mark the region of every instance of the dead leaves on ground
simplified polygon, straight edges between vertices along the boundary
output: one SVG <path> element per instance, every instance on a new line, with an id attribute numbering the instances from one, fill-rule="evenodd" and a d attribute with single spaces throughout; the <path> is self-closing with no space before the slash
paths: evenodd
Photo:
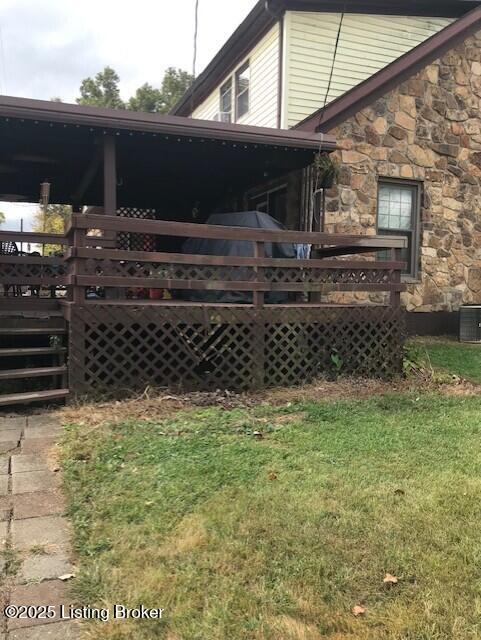
<path id="1" fill-rule="evenodd" d="M 360 617 L 365 615 L 367 611 L 367 607 L 359 603 L 353 606 L 351 610 L 352 614 L 356 617 Z M 390 573 L 386 573 L 383 579 L 383 584 L 391 587 L 398 584 L 399 580 L 396 576 Z"/>
<path id="2" fill-rule="evenodd" d="M 353 607 L 351 611 L 355 617 L 358 617 L 362 616 L 366 613 L 367 609 L 363 606 L 359 604 Z"/>

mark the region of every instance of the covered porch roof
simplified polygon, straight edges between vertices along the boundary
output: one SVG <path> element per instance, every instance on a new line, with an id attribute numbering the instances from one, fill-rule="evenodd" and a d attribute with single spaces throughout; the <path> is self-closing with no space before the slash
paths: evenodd
<path id="1" fill-rule="evenodd" d="M 39 200 L 40 182 L 51 183 L 50 203 L 105 206 L 106 213 L 113 213 L 116 207 L 156 208 L 170 219 L 180 217 L 198 203 L 206 207 L 213 207 L 227 197 L 309 165 L 319 150 L 328 151 L 335 149 L 335 140 L 331 136 L 312 132 L 271 129 L 161 115 L 0 96 L 0 200 L 35 202 Z"/>

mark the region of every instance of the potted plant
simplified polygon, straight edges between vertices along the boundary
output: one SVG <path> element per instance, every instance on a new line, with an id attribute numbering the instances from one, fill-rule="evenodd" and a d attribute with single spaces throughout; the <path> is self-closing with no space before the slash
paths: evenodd
<path id="1" fill-rule="evenodd" d="M 316 174 L 318 188 L 327 189 L 332 188 L 338 177 L 339 173 L 339 168 L 337 163 L 331 156 L 331 154 L 325 153 L 318 153 L 315 158 L 314 163 Z"/>

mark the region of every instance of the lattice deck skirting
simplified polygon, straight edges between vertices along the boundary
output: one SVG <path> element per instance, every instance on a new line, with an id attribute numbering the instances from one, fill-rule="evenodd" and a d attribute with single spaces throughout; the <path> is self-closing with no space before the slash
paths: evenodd
<path id="1" fill-rule="evenodd" d="M 72 309 L 70 318 L 69 361 L 71 391 L 77 395 L 92 392 L 114 392 L 123 389 L 141 389 L 147 385 L 205 390 L 224 388 L 247 390 L 268 386 L 300 384 L 333 369 L 336 360 L 342 373 L 376 377 L 390 377 L 401 372 L 404 328 L 401 310 L 386 306 L 326 307 L 267 307 L 256 309 L 249 307 L 141 306 L 89 305 Z"/>

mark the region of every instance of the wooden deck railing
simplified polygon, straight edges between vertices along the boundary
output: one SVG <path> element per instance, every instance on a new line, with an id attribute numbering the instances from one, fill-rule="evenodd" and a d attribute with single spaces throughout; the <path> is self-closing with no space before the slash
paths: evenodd
<path id="1" fill-rule="evenodd" d="M 405 238 L 385 236 L 362 236 L 232 227 L 153 220 L 143 220 L 94 215 L 74 215 L 65 234 L 41 234 L 0 231 L 1 247 L 53 244 L 62 246 L 63 255 L 43 256 L 41 248 L 34 252 L 17 252 L 0 255 L 0 284 L 5 295 L 25 295 L 26 290 L 38 297 L 42 288 L 54 298 L 60 287 L 68 289 L 68 300 L 83 305 L 88 289 L 115 291 L 114 298 L 124 297 L 127 290 L 167 290 L 171 292 L 200 291 L 248 292 L 254 306 L 262 307 L 273 292 L 291 295 L 304 293 L 313 304 L 320 302 L 320 295 L 336 292 L 389 292 L 391 305 L 398 306 L 402 288 L 400 251 L 406 244 Z M 252 257 L 204 255 L 151 251 L 131 251 L 112 248 L 116 232 L 176 238 L 178 243 L 185 238 L 197 238 L 247 241 L 252 243 Z M 299 243 L 312 245 L 311 259 L 305 260 L 266 257 L 266 243 Z M 391 259 L 387 261 L 345 259 L 348 255 L 391 249 Z M 95 301 L 102 304 L 102 297 Z"/>
<path id="2" fill-rule="evenodd" d="M 64 288 L 71 283 L 68 276 L 68 265 L 64 257 L 64 253 L 68 244 L 68 237 L 64 234 L 55 234 L 8 231 L 0 231 L 0 296 L 21 298 L 28 294 L 33 298 L 55 297 L 60 288 Z M 46 245 L 58 247 L 60 249 L 51 255 L 47 255 Z"/>
<path id="3" fill-rule="evenodd" d="M 261 306 L 265 303 L 266 295 L 273 292 L 307 294 L 313 302 L 319 301 L 319 295 L 334 292 L 390 292 L 392 305 L 399 305 L 399 295 L 403 287 L 399 278 L 403 265 L 398 255 L 407 240 L 397 237 L 340 235 L 233 227 L 154 220 L 142 220 L 105 216 L 74 215 L 66 233 L 71 245 L 68 257 L 73 288 L 73 299 L 77 302 L 84 300 L 86 287 L 165 289 L 171 291 L 201 291 L 250 292 L 254 306 Z M 222 256 L 97 248 L 98 238 L 87 235 L 88 230 L 94 228 L 104 233 L 136 233 L 175 238 L 195 238 L 252 241 L 252 257 Z M 312 258 L 307 260 L 265 257 L 265 243 L 300 243 L 313 245 Z M 329 259 L 334 257 L 382 250 L 391 249 L 392 260 L 388 261 Z"/>

